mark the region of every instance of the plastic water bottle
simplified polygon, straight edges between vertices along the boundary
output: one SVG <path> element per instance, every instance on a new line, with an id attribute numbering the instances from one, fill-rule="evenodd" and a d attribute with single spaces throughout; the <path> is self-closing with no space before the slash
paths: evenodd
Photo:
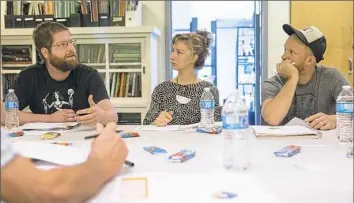
<path id="1" fill-rule="evenodd" d="M 208 87 L 206 88 L 204 88 L 204 90 L 200 100 L 200 109 L 201 115 L 200 128 L 204 128 L 209 129 L 214 127 L 214 118 L 215 100 L 213 95 L 210 91 L 210 88 Z"/>
<path id="2" fill-rule="evenodd" d="M 226 169 L 231 170 L 241 171 L 247 169 L 249 165 L 248 148 L 248 126 L 249 128 L 248 119 L 248 109 L 244 101 L 240 96 L 237 90 L 230 94 L 223 107 L 222 112 L 222 122 L 224 142 L 223 159 L 223 164 Z"/>
<path id="3" fill-rule="evenodd" d="M 5 98 L 5 125 L 7 129 L 11 132 L 15 132 L 18 131 L 19 127 L 19 114 L 18 116 L 19 104 L 18 99 L 13 89 L 9 89 L 8 92 L 8 93 Z"/>
<path id="4" fill-rule="evenodd" d="M 342 86 L 342 91 L 339 95 L 336 102 L 336 120 L 338 141 L 343 144 L 353 143 L 353 104 L 354 106 L 353 100 L 354 102 L 353 92 L 351 86 Z"/>

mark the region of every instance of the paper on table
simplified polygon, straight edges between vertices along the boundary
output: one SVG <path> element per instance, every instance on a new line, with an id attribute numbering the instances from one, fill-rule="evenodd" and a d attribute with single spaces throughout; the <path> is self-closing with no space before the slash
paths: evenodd
<path id="1" fill-rule="evenodd" d="M 179 126 L 180 125 L 168 125 L 163 127 L 159 127 L 154 125 L 142 125 L 138 127 L 137 126 L 136 130 L 147 131 L 179 131 L 181 130 Z"/>
<path id="2" fill-rule="evenodd" d="M 78 148 L 69 146 L 65 146 L 48 143 L 39 142 L 31 141 L 18 141 L 13 143 L 14 149 L 20 154 L 25 157 L 36 159 L 56 164 L 67 166 L 83 163 L 87 159 L 89 152 L 90 148 Z"/>
<path id="3" fill-rule="evenodd" d="M 295 126 L 252 126 L 256 136 L 259 137 L 266 137 L 271 136 L 275 137 L 288 136 L 314 136 L 316 137 L 320 136 L 320 133 L 307 127 L 298 125 L 293 125 Z"/>
<path id="4" fill-rule="evenodd" d="M 78 126 L 78 124 L 77 122 L 63 123 L 48 123 L 40 122 L 36 122 L 34 123 L 28 123 L 20 127 L 22 131 L 31 130 L 47 130 L 45 131 L 52 130 L 67 130 Z"/>
<path id="5" fill-rule="evenodd" d="M 286 125 L 287 126 L 303 126 L 310 127 L 305 121 L 299 118 L 295 117 L 289 121 Z"/>

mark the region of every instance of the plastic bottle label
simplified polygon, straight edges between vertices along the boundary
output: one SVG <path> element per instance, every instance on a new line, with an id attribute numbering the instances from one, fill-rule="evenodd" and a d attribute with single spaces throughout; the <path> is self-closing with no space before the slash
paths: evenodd
<path id="1" fill-rule="evenodd" d="M 15 108 L 18 108 L 18 106 L 17 102 L 6 102 L 5 105 L 5 109 L 7 110 Z"/>
<path id="2" fill-rule="evenodd" d="M 237 115 L 235 116 L 224 116 L 222 117 L 222 121 L 223 129 L 247 129 L 249 126 L 248 119 L 248 115 Z"/>
<path id="3" fill-rule="evenodd" d="M 352 113 L 354 112 L 353 109 L 354 103 L 352 102 L 339 102 L 341 103 L 337 103 L 336 106 L 336 112 L 339 113 Z"/>
<path id="4" fill-rule="evenodd" d="M 201 100 L 200 103 L 200 107 L 203 109 L 214 109 L 215 107 L 215 101 L 209 100 Z"/>

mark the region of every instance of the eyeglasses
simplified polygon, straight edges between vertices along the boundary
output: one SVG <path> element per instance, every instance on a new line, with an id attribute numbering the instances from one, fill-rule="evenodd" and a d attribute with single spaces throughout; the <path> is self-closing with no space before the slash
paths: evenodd
<path id="1" fill-rule="evenodd" d="M 56 46 L 63 49 L 67 49 L 67 48 L 69 44 L 69 43 L 73 45 L 74 46 L 76 46 L 77 42 L 76 40 L 72 39 L 72 40 L 60 42 L 55 44 L 52 44 L 52 46 Z"/>

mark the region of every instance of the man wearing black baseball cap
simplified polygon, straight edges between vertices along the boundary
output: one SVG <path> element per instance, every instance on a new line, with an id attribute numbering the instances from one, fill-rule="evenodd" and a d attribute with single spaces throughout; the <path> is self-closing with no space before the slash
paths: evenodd
<path id="1" fill-rule="evenodd" d="M 317 64 L 319 62 L 324 59 L 324 54 L 327 46 L 326 39 L 322 32 L 316 26 L 311 26 L 301 29 L 297 29 L 288 24 L 284 24 L 283 29 L 289 36 L 284 46 L 284 53 L 281 58 L 281 62 L 277 66 L 277 74 L 264 82 L 262 86 L 262 118 L 265 123 L 271 125 L 281 125 L 285 124 L 295 117 L 306 120 L 312 128 L 324 130 L 332 129 L 336 127 L 336 120 L 335 111 L 336 99 L 342 90 L 342 86 L 346 85 L 350 85 L 343 75 L 336 69 Z"/>

